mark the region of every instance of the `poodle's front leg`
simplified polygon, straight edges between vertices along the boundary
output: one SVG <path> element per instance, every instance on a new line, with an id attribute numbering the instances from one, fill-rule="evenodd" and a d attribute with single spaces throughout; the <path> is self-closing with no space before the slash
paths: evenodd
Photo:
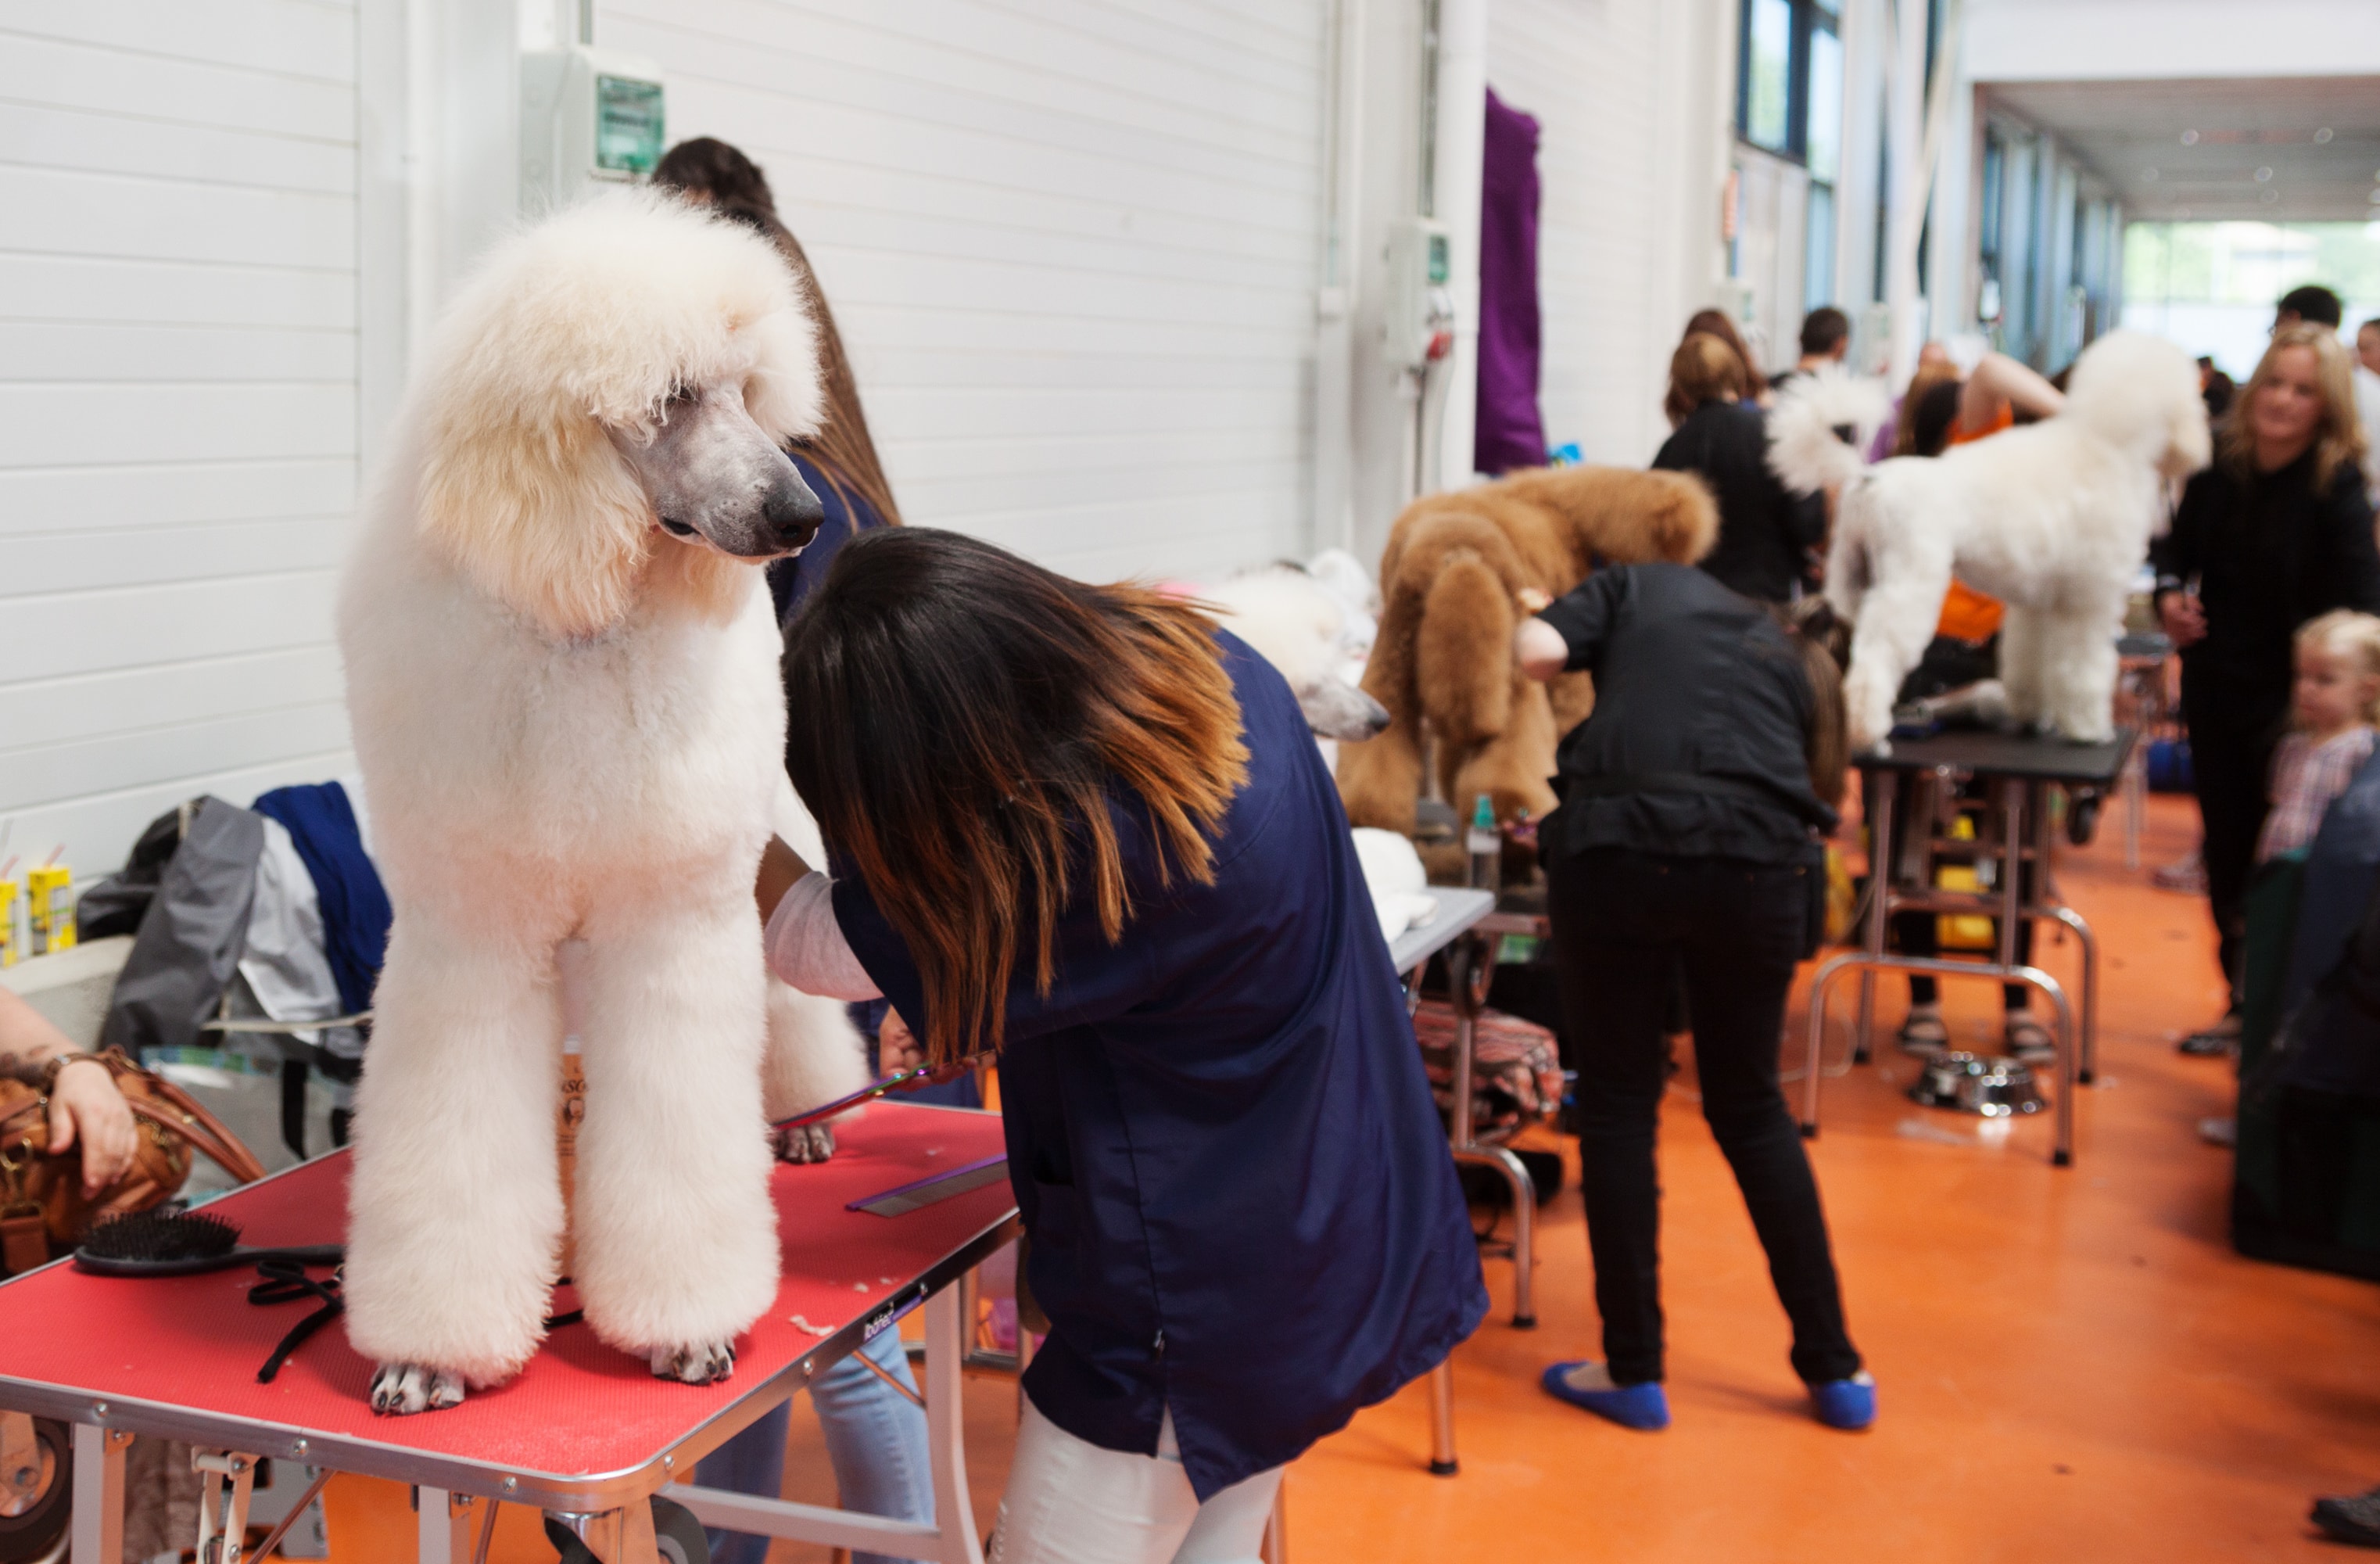
<path id="1" fill-rule="evenodd" d="M 374 1034 L 357 1097 L 344 1288 L 348 1337 L 358 1352 L 383 1365 L 373 1385 L 373 1406 L 382 1412 L 415 1412 L 458 1401 L 466 1383 L 485 1385 L 509 1378 L 538 1348 L 555 1273 L 563 1218 L 554 1140 L 561 1024 L 550 946 L 443 924 L 436 915 L 406 907 L 397 915 L 375 999 Z"/>
<path id="2" fill-rule="evenodd" d="M 2048 688 L 2053 675 L 2046 661 L 2051 638 L 2046 635 L 2045 613 L 2020 604 L 2009 603 L 2005 608 L 2000 635 L 1998 665 L 2010 719 L 2029 728 L 2049 717 Z"/>
<path id="3" fill-rule="evenodd" d="M 657 1375 L 700 1383 L 725 1376 L 734 1363 L 733 1342 L 774 1300 L 779 1272 L 774 1212 L 768 1190 L 771 1160 L 760 1101 L 764 969 L 757 918 L 742 877 L 726 876 L 696 903 L 613 908 L 589 927 L 583 1062 L 587 1079 L 586 1114 L 577 1145 L 576 1278 L 589 1323 L 605 1341 L 647 1358 Z"/>

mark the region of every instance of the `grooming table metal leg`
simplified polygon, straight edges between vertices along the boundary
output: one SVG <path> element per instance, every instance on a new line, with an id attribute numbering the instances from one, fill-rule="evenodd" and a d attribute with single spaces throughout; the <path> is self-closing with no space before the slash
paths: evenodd
<path id="1" fill-rule="evenodd" d="M 1456 1043 L 1452 1082 L 1451 1147 L 1455 1160 L 1495 1168 L 1509 1183 L 1515 1217 L 1512 1255 L 1515 1270 L 1515 1300 L 1512 1325 L 1517 1328 L 1533 1328 L 1536 1323 L 1534 1306 L 1534 1263 L 1535 1189 L 1524 1164 L 1509 1149 L 1478 1146 L 1473 1126 L 1477 1018 L 1484 1009 L 1488 986 L 1492 980 L 1497 940 L 1466 935 L 1448 949 L 1450 988 L 1456 1011 Z"/>
<path id="2" fill-rule="evenodd" d="M 71 1564 L 122 1564 L 125 1488 L 125 1452 L 134 1437 L 130 1433 L 89 1424 L 76 1424 L 73 1430 L 74 1456 Z"/>
<path id="3" fill-rule="evenodd" d="M 190 1466 L 202 1476 L 195 1554 L 196 1564 L 241 1564 L 257 1458 L 241 1452 L 193 1449 Z"/>
<path id="4" fill-rule="evenodd" d="M 940 1547 L 934 1557 L 942 1564 L 984 1564 L 977 1533 L 965 1459 L 963 1365 L 973 1321 L 961 1321 L 957 1288 L 945 1288 L 930 1295 L 925 1303 L 927 1392 L 929 1450 Z"/>
<path id="5" fill-rule="evenodd" d="M 415 1492 L 417 1510 L 417 1548 L 419 1564 L 471 1564 L 477 1522 L 480 1518 L 473 1497 L 429 1487 L 418 1487 Z M 645 1506 L 637 1507 L 646 1516 L 648 1559 L 651 1558 L 650 1510 Z M 609 1559 L 611 1556 L 598 1552 L 597 1558 Z"/>
<path id="6" fill-rule="evenodd" d="M 1459 1470 L 1454 1436 L 1451 1364 L 1451 1357 L 1439 1364 L 1430 1375 L 1432 1451 L 1429 1469 L 1434 1475 L 1451 1476 Z"/>

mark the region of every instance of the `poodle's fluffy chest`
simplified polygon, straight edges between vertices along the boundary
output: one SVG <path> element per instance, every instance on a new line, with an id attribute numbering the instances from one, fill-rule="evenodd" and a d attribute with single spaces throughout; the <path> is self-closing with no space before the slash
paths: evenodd
<path id="1" fill-rule="evenodd" d="M 686 870 L 754 851 L 764 835 L 783 729 L 774 630 L 757 570 L 732 618 L 666 600 L 640 602 L 625 620 L 595 637 L 558 640 L 470 587 L 407 535 L 373 551 L 389 569 L 358 573 L 350 588 L 343 631 L 358 756 L 371 788 L 376 833 L 397 891 L 480 879 L 491 863 L 570 884 L 583 893 L 599 882 Z"/>

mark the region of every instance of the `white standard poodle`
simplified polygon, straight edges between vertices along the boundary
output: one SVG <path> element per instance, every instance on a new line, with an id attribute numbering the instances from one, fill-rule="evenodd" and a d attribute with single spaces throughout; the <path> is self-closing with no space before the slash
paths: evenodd
<path id="1" fill-rule="evenodd" d="M 1769 463 L 1789 485 L 1803 491 L 1842 486 L 1828 568 L 1827 595 L 1854 630 L 1844 692 L 1853 747 L 1869 748 L 1888 738 L 1896 693 L 1931 640 L 1952 575 L 2007 605 L 1998 657 L 2011 717 L 2080 743 L 2110 737 L 2120 627 L 2129 587 L 2163 517 L 2167 483 L 2207 466 L 2212 449 L 2194 364 L 2181 349 L 2161 339 L 2123 330 L 2101 337 L 2075 361 L 2063 410 L 2054 417 L 1927 457 L 1897 458 L 1868 468 L 1840 430 L 1872 421 L 1877 391 L 1833 372 L 1796 381 L 1771 413 Z"/>
<path id="2" fill-rule="evenodd" d="M 735 1339 L 772 1303 L 779 1276 L 767 1120 L 865 1083 L 856 1037 L 834 1003 L 796 995 L 766 978 L 752 884 L 771 828 L 817 843 L 783 779 L 779 642 L 759 566 L 812 537 L 820 511 L 779 443 L 815 428 L 820 408 L 813 331 L 786 265 L 759 236 L 650 193 L 617 193 L 569 211 L 499 246 L 461 290 L 419 361 L 393 453 L 371 491 L 337 616 L 356 745 L 395 917 L 356 1113 L 345 1289 L 350 1340 L 377 1364 L 371 1402 L 385 1412 L 444 1406 L 516 1372 L 540 1345 L 565 1224 L 555 1144 L 561 1036 L 556 947 L 578 939 L 585 1100 L 575 1155 L 575 1279 L 589 1327 L 663 1376 L 703 1383 L 731 1371 Z"/>

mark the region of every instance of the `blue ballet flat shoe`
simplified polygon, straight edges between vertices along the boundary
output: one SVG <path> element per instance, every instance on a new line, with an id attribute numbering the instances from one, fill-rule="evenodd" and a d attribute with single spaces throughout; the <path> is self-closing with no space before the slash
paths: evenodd
<path id="1" fill-rule="evenodd" d="M 1657 1381 L 1604 1389 L 1581 1389 L 1569 1385 L 1567 1376 L 1573 1369 L 1596 1364 L 1590 1360 L 1557 1363 L 1546 1370 L 1540 1381 L 1546 1390 L 1558 1399 L 1628 1428 L 1643 1431 L 1657 1431 L 1668 1427 L 1670 1418 L 1664 1388 Z"/>
<path id="2" fill-rule="evenodd" d="M 1863 1431 L 1873 1425 L 1877 1414 L 1876 1388 L 1872 1376 L 1864 1371 L 1851 1377 L 1809 1385 L 1815 1416 L 1827 1426 L 1844 1431 Z"/>

